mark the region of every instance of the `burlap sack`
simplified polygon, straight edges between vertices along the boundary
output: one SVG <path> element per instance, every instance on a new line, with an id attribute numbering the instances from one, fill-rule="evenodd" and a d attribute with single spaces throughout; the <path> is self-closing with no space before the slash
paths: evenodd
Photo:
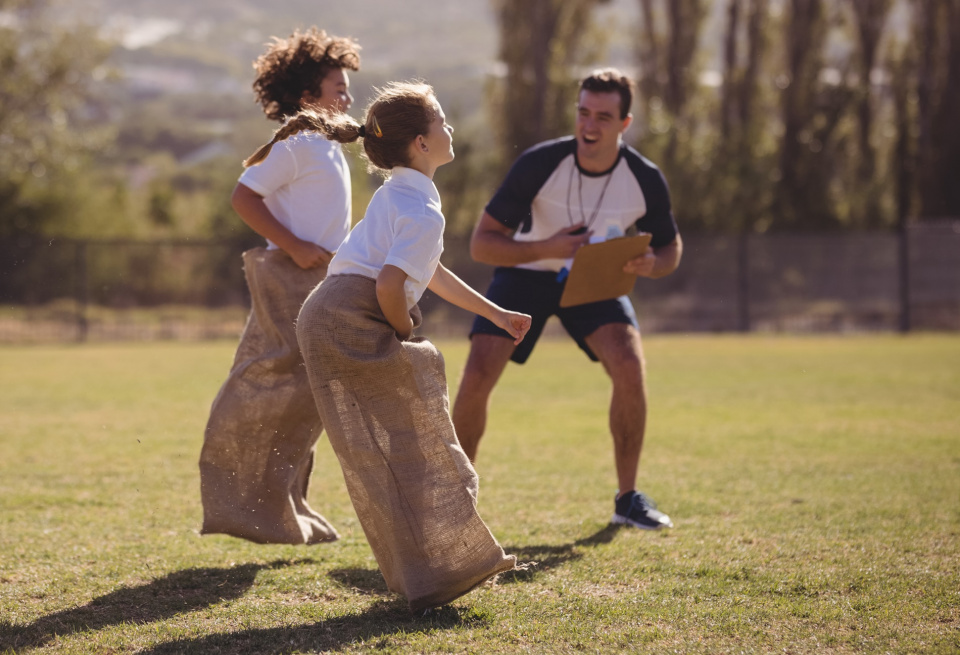
<path id="1" fill-rule="evenodd" d="M 204 513 L 202 533 L 223 533 L 261 543 L 306 544 L 337 540 L 338 534 L 325 518 L 309 507 L 306 498 L 316 442 L 323 427 L 318 415 L 296 339 L 295 320 L 305 298 L 327 273 L 325 268 L 302 270 L 282 251 L 257 248 L 243 254 L 245 274 L 253 305 L 228 377 L 213 402 L 200 459 L 201 494 Z"/>
<path id="2" fill-rule="evenodd" d="M 442 605 L 464 594 L 499 573 L 515 568 L 516 557 L 506 555 L 476 511 L 478 477 L 460 446 L 450 418 L 444 362 L 437 348 L 424 338 L 401 342 L 379 308 L 373 279 L 355 275 L 340 275 L 327 278 L 307 299 L 298 318 L 297 331 L 315 399 L 333 448 L 340 461 L 350 497 L 389 589 L 406 596 L 412 611 Z"/>

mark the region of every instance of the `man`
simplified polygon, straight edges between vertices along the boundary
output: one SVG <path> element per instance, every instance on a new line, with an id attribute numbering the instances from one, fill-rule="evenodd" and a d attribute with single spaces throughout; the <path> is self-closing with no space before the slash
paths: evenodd
<path id="1" fill-rule="evenodd" d="M 452 413 L 457 435 L 467 455 L 474 461 L 485 427 L 490 394 L 509 360 L 522 364 L 527 360 L 548 318 L 556 314 L 569 334 L 593 361 L 601 361 L 613 385 L 610 415 L 618 486 L 612 522 L 651 530 L 672 526 L 672 520 L 635 488 L 647 412 L 642 348 L 637 320 L 628 297 L 565 308 L 558 307 L 570 258 L 593 236 L 648 231 L 652 236 L 649 252 L 626 263 L 625 272 L 648 278 L 661 278 L 677 269 L 683 247 L 672 213 L 667 185 L 659 169 L 621 141 L 631 123 L 632 81 L 613 68 L 596 71 L 581 82 L 574 136 L 538 144 L 521 155 L 486 208 L 471 238 L 471 254 L 476 261 L 497 266 L 486 297 L 504 308 L 533 315 L 533 324 L 524 341 L 517 347 L 507 333 L 478 317 L 471 332 L 471 349 Z"/>

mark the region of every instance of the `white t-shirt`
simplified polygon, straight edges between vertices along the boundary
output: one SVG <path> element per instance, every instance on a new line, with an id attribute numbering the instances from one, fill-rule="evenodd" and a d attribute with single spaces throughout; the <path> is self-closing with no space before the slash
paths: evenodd
<path id="1" fill-rule="evenodd" d="M 286 227 L 298 238 L 315 243 L 330 251 L 335 251 L 349 231 L 351 222 L 351 184 L 348 166 L 340 145 L 314 132 L 303 132 L 274 144 L 267 158 L 259 164 L 245 169 L 238 181 L 264 197 L 265 204 L 277 220 Z M 276 245 L 268 241 L 268 248 L 275 249 Z"/>
<path id="2" fill-rule="evenodd" d="M 328 275 L 345 274 L 357 274 L 375 279 L 386 263 L 398 267 L 408 275 L 404 287 L 408 308 L 412 308 L 424 293 L 438 265 L 443 249 L 443 235 L 445 220 L 442 214 L 440 196 L 431 179 L 414 169 L 396 167 L 391 171 L 391 175 L 373 195 L 364 217 L 353 229 L 338 249 L 328 268 Z"/>

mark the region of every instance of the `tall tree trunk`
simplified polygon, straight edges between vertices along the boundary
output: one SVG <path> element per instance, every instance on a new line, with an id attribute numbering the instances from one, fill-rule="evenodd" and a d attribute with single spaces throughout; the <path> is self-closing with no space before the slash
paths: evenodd
<path id="1" fill-rule="evenodd" d="M 920 49 L 920 62 L 917 87 L 918 111 L 917 181 L 921 215 L 927 217 L 960 216 L 960 192 L 956 188 L 960 172 L 960 62 L 960 9 L 956 2 L 944 2 L 936 0 L 921 0 L 916 5 L 918 24 L 918 42 Z"/>
<path id="2" fill-rule="evenodd" d="M 879 208 L 879 194 L 875 192 L 876 153 L 871 138 L 873 127 L 873 112 L 872 73 L 876 65 L 877 51 L 889 10 L 889 0 L 851 0 L 854 15 L 857 25 L 856 31 L 859 42 L 859 81 L 857 110 L 858 122 L 859 159 L 857 174 L 857 182 L 862 200 L 860 222 L 865 225 L 878 222 Z"/>
<path id="3" fill-rule="evenodd" d="M 720 122 L 721 142 L 725 144 L 724 150 L 728 150 L 728 146 L 732 139 L 731 128 L 739 114 L 737 105 L 739 98 L 740 76 L 738 72 L 737 51 L 740 24 L 741 0 L 729 0 L 727 15 L 727 24 L 724 39 L 724 65 L 723 86 L 721 92 Z"/>
<path id="4" fill-rule="evenodd" d="M 949 53 L 946 60 L 947 64 L 946 79 L 944 85 L 944 96 L 941 101 L 940 124 L 946 133 L 944 141 L 945 149 L 941 171 L 945 198 L 944 215 L 960 217 L 960 159 L 960 6 L 954 1 L 947 6 L 948 20 Z"/>
<path id="5" fill-rule="evenodd" d="M 908 51 L 903 54 L 901 60 L 888 63 L 888 67 L 892 72 L 892 92 L 894 116 L 897 133 L 896 143 L 893 151 L 891 168 L 895 176 L 897 217 L 898 223 L 902 228 L 911 217 L 913 212 L 914 174 L 915 166 L 914 139 L 913 131 L 914 117 L 911 112 L 909 100 L 912 90 L 911 85 L 912 53 Z"/>
<path id="6" fill-rule="evenodd" d="M 550 48 L 556 29 L 557 13 L 551 0 L 530 0 L 518 2 L 508 0 L 500 3 L 499 17 L 501 41 L 500 58 L 506 65 L 506 76 L 502 111 L 506 119 L 503 124 L 505 146 L 519 152 L 543 139 L 547 124 L 547 103 L 546 98 L 549 81 Z"/>
<path id="7" fill-rule="evenodd" d="M 861 170 L 861 182 L 869 181 L 873 175 L 875 167 L 875 152 L 870 140 L 873 125 L 872 96 L 871 90 L 873 70 L 876 64 L 877 50 L 889 9 L 889 0 L 851 0 L 857 24 L 860 51 L 859 64 L 860 81 L 858 109 L 859 128 L 858 132 Z"/>
<path id="8" fill-rule="evenodd" d="M 500 31 L 500 59 L 507 66 L 498 113 L 504 118 L 500 123 L 502 147 L 505 165 L 509 165 L 519 152 L 543 140 L 560 136 L 569 128 L 569 108 L 572 104 L 571 91 L 575 75 L 573 67 L 588 29 L 590 15 L 595 6 L 609 0 L 494 0 Z"/>
<path id="9" fill-rule="evenodd" d="M 662 98 L 663 94 L 661 82 L 661 78 L 664 69 L 660 47 L 660 37 L 657 30 L 653 0 L 639 0 L 641 10 L 643 33 L 638 50 L 638 54 L 640 66 L 640 74 L 638 82 L 641 99 L 645 104 L 655 97 Z"/>
<path id="10" fill-rule="evenodd" d="M 741 125 L 746 126 L 750 124 L 753 119 L 753 110 L 757 93 L 760 64 L 766 49 L 766 43 L 764 35 L 765 23 L 764 19 L 768 11 L 768 0 L 752 0 L 747 25 L 746 63 L 740 86 L 740 98 L 738 103 L 740 114 L 739 118 Z"/>
<path id="11" fill-rule="evenodd" d="M 729 0 L 727 31 L 725 37 L 725 70 L 721 101 L 720 144 L 714 166 L 726 174 L 724 194 L 729 202 L 726 221 L 731 228 L 751 229 L 760 219 L 766 203 L 758 182 L 765 176 L 755 155 L 760 132 L 764 129 L 763 120 L 754 115 L 754 105 L 757 92 L 759 69 L 764 50 L 763 17 L 767 10 L 767 0 Z M 741 47 L 744 54 L 738 57 Z"/>
<path id="12" fill-rule="evenodd" d="M 816 220 L 809 212 L 810 204 L 805 183 L 806 145 L 800 141 L 809 137 L 802 133 L 813 112 L 813 88 L 818 70 L 821 43 L 820 26 L 822 14 L 821 0 L 791 0 L 791 16 L 785 27 L 786 35 L 787 80 L 781 98 L 782 106 L 783 134 L 780 161 L 780 179 L 777 203 L 777 218 L 788 224 L 800 223 L 801 217 Z"/>
<path id="13" fill-rule="evenodd" d="M 917 157 L 918 189 L 922 214 L 928 214 L 937 203 L 932 182 L 937 167 L 936 158 L 936 150 L 933 140 L 933 120 L 936 103 L 934 92 L 936 88 L 937 53 L 941 46 L 938 41 L 937 18 L 938 0 L 917 0 L 915 7 L 917 22 L 917 41 L 920 46 L 919 61 L 917 72 L 917 106 L 918 110 L 917 123 Z"/>
<path id="14" fill-rule="evenodd" d="M 639 83 L 644 102 L 648 102 L 655 96 L 660 97 L 672 123 L 668 146 L 664 153 L 663 168 L 671 169 L 676 159 L 678 126 L 685 118 L 687 102 L 696 79 L 693 63 L 697 48 L 700 29 L 706 11 L 704 0 L 665 0 L 661 4 L 666 24 L 663 31 L 658 31 L 655 19 L 657 13 L 652 0 L 639 0 L 646 37 L 646 42 L 639 50 L 641 70 Z"/>

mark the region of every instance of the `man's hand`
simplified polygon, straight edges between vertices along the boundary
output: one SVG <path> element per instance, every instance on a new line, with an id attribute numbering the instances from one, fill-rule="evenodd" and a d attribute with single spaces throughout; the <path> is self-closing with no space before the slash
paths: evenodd
<path id="1" fill-rule="evenodd" d="M 657 261 L 657 257 L 652 251 L 648 250 L 645 254 L 630 260 L 623 267 L 624 272 L 642 277 L 653 277 L 655 266 Z"/>
<path id="2" fill-rule="evenodd" d="M 572 226 L 560 230 L 543 242 L 543 258 L 568 259 L 572 258 L 578 249 L 589 242 L 592 231 L 586 231 L 584 223 L 580 222 Z"/>
<path id="3" fill-rule="evenodd" d="M 648 250 L 644 255 L 630 260 L 622 267 L 624 272 L 647 278 L 660 278 L 670 274 L 678 267 L 682 253 L 682 241 L 678 233 L 671 243 Z"/>
<path id="4" fill-rule="evenodd" d="M 334 255 L 320 246 L 308 241 L 298 240 L 295 245 L 286 249 L 287 254 L 291 257 L 298 266 L 303 269 L 311 269 L 328 265 Z"/>

